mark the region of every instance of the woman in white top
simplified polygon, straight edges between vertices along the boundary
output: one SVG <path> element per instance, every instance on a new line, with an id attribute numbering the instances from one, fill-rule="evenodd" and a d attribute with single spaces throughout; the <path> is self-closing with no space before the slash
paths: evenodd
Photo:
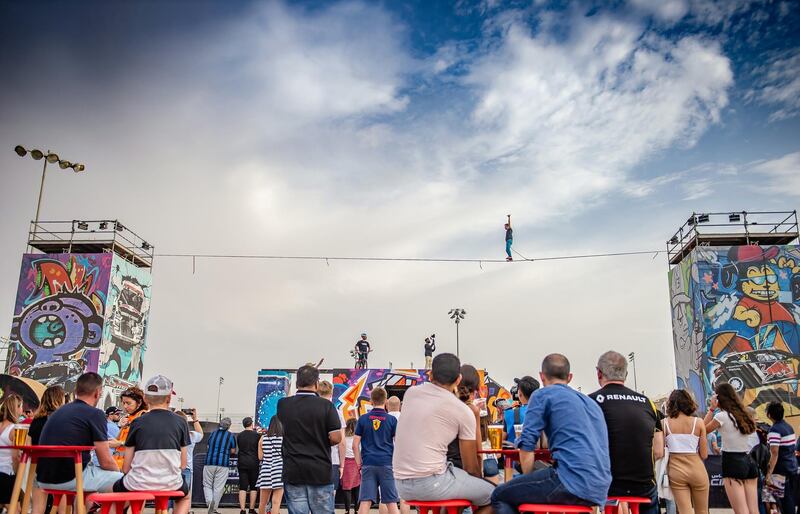
<path id="1" fill-rule="evenodd" d="M 709 478 L 703 462 L 708 456 L 708 448 L 704 423 L 694 415 L 698 405 L 686 390 L 676 390 L 671 393 L 666 406 L 668 418 L 663 420 L 662 424 L 666 446 L 669 451 L 668 472 L 669 482 L 678 510 L 682 514 L 708 514 L 709 490 Z"/>
<path id="2" fill-rule="evenodd" d="M 717 429 L 722 437 L 722 477 L 727 496 L 735 514 L 758 514 L 757 478 L 759 473 L 756 464 L 749 454 L 753 444 L 750 435 L 756 431 L 755 421 L 747 411 L 733 387 L 726 382 L 717 386 L 710 402 L 710 407 L 705 417 L 706 429 L 709 433 Z M 715 409 L 721 410 L 714 414 Z"/>
<path id="3" fill-rule="evenodd" d="M 12 446 L 14 443 L 11 439 L 14 426 L 18 422 L 22 412 L 22 398 L 16 394 L 8 393 L 2 400 L 0 404 L 0 446 Z M 0 505 L 7 506 L 10 502 L 12 492 L 15 479 L 15 474 L 19 461 L 19 452 L 12 450 L 0 450 Z"/>

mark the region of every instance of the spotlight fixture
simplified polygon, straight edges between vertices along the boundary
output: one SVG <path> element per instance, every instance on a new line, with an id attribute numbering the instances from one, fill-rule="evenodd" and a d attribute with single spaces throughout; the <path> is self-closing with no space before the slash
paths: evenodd
<path id="1" fill-rule="evenodd" d="M 100 230 L 106 230 L 108 226 L 108 223 L 104 221 L 102 222 L 100 222 L 99 227 Z"/>
<path id="2" fill-rule="evenodd" d="M 119 222 L 115 222 L 114 226 L 115 230 L 119 232 L 123 231 L 125 227 Z"/>
<path id="3" fill-rule="evenodd" d="M 76 174 L 85 170 L 85 166 L 84 165 L 79 163 L 76 163 L 71 165 L 71 166 Z"/>
<path id="4" fill-rule="evenodd" d="M 27 155 L 27 151 L 23 146 L 19 145 L 17 145 L 14 149 L 14 150 L 17 154 L 19 157 L 23 157 Z"/>
<path id="5" fill-rule="evenodd" d="M 83 230 L 88 230 L 89 226 L 87 222 L 83 221 L 79 221 L 77 224 L 78 229 Z"/>
<path id="6" fill-rule="evenodd" d="M 41 150 L 35 149 L 31 151 L 31 157 L 35 160 L 41 160 L 44 156 L 43 152 Z"/>
<path id="7" fill-rule="evenodd" d="M 70 162 L 65 160 L 61 160 L 60 162 L 59 160 L 59 167 L 62 169 L 66 169 L 72 166 L 72 162 L 71 164 Z"/>
<path id="8" fill-rule="evenodd" d="M 696 221 L 695 216 L 693 215 L 687 220 L 687 224 L 690 226 L 691 226 L 695 225 Z"/>
<path id="9" fill-rule="evenodd" d="M 731 222 L 732 223 L 741 221 L 741 217 L 740 214 L 736 213 L 731 213 L 729 216 L 729 222 Z"/>
<path id="10" fill-rule="evenodd" d="M 697 218 L 697 222 L 700 223 L 705 223 L 709 222 L 709 218 L 710 219 L 708 214 L 700 214 Z"/>
<path id="11" fill-rule="evenodd" d="M 669 244 L 675 245 L 678 244 L 679 241 L 677 236 L 674 236 L 669 240 Z"/>
<path id="12" fill-rule="evenodd" d="M 49 153 L 46 157 L 48 163 L 53 164 L 59 161 L 59 159 L 58 155 L 53 153 Z"/>
<path id="13" fill-rule="evenodd" d="M 145 241 L 143 241 L 141 247 L 145 250 L 149 250 L 151 247 L 151 245 Z"/>

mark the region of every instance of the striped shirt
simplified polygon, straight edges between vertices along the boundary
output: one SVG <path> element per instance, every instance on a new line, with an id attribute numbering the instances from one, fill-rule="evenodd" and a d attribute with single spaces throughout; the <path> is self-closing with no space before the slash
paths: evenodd
<path id="1" fill-rule="evenodd" d="M 796 435 L 792 427 L 786 421 L 782 420 L 773 425 L 768 434 L 767 440 L 770 447 L 778 447 L 778 458 L 774 469 L 774 473 L 784 475 L 794 475 L 797 471 L 797 462 L 795 456 Z"/>
<path id="2" fill-rule="evenodd" d="M 218 429 L 210 435 L 208 441 L 208 449 L 205 462 L 205 466 L 217 466 L 228 467 L 229 463 L 231 450 L 236 448 L 236 437 L 227 430 Z"/>

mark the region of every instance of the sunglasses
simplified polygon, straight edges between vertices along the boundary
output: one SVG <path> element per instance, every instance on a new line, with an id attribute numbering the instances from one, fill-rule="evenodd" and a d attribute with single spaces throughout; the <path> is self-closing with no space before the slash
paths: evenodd
<path id="1" fill-rule="evenodd" d="M 764 285 L 765 282 L 768 282 L 770 284 L 775 284 L 777 281 L 777 275 L 760 275 L 762 276 L 757 276 L 743 279 L 739 280 L 745 282 L 750 281 L 757 285 Z"/>

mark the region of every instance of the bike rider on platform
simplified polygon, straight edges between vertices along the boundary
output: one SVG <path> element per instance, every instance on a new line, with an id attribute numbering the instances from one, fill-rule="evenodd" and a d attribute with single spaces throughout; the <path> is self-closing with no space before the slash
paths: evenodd
<path id="1" fill-rule="evenodd" d="M 355 350 L 357 358 L 357 363 L 363 363 L 362 369 L 367 369 L 367 361 L 369 352 L 371 351 L 371 347 L 369 341 L 367 340 L 367 336 L 366 332 L 361 334 L 361 339 L 356 342 L 355 346 Z"/>

